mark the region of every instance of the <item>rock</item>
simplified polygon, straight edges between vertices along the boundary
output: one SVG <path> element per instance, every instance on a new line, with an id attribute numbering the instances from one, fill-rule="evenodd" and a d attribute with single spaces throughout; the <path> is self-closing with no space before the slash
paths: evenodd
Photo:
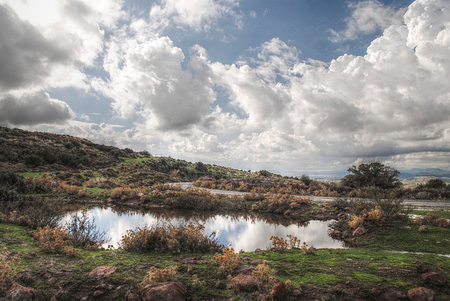
<path id="1" fill-rule="evenodd" d="M 300 296 L 304 293 L 303 292 L 301 288 L 300 289 L 296 289 L 293 291 L 293 295 L 296 296 Z"/>
<path id="2" fill-rule="evenodd" d="M 372 290 L 372 294 L 377 297 L 376 300 L 391 300 L 406 299 L 408 298 L 406 294 L 404 292 L 397 290 L 394 288 L 384 285 L 376 287 L 375 286 Z"/>
<path id="3" fill-rule="evenodd" d="M 5 300 L 14 301 L 45 301 L 45 297 L 38 291 L 35 289 L 27 287 L 24 287 L 17 283 L 13 283 L 13 284 L 10 289 L 9 289 L 5 298 Z"/>
<path id="4" fill-rule="evenodd" d="M 224 289 L 226 286 L 227 285 L 223 282 L 219 280 L 218 280 L 215 285 L 216 288 L 220 289 Z"/>
<path id="5" fill-rule="evenodd" d="M 89 275 L 89 276 L 93 278 L 97 278 L 106 277 L 110 275 L 115 272 L 117 268 L 113 266 L 100 266 L 91 271 Z"/>
<path id="6" fill-rule="evenodd" d="M 272 288 L 270 295 L 273 299 L 275 301 L 281 301 L 284 297 L 286 290 L 285 284 L 282 282 L 277 282 Z"/>
<path id="7" fill-rule="evenodd" d="M 138 294 L 134 293 L 130 293 L 130 295 L 129 293 L 126 300 L 129 301 L 139 301 L 140 299 Z"/>
<path id="8" fill-rule="evenodd" d="M 251 292 L 255 291 L 259 289 L 259 283 L 258 279 L 250 275 L 242 275 L 242 274 L 235 277 L 231 280 L 236 286 L 239 290 L 244 291 Z"/>
<path id="9" fill-rule="evenodd" d="M 235 273 L 237 274 L 252 275 L 252 274 L 255 269 L 253 266 L 243 265 L 242 265 L 236 269 Z"/>
<path id="10" fill-rule="evenodd" d="M 360 236 L 366 233 L 367 233 L 368 230 L 366 229 L 361 225 L 353 232 L 353 234 L 351 235 L 356 236 Z"/>
<path id="11" fill-rule="evenodd" d="M 193 267 L 192 266 L 188 266 L 187 269 L 187 273 L 189 273 L 193 271 Z"/>
<path id="12" fill-rule="evenodd" d="M 177 282 L 165 282 L 163 283 L 159 283 L 149 284 L 145 286 L 141 295 L 143 301 L 157 301 L 161 300 L 170 301 L 186 301 L 187 297 L 187 290 L 185 286 L 181 283 Z"/>
<path id="13" fill-rule="evenodd" d="M 263 260 L 261 259 L 253 259 L 252 261 L 251 259 L 249 263 L 252 264 L 263 264 Z"/>
<path id="14" fill-rule="evenodd" d="M 448 282 L 446 278 L 440 274 L 435 272 L 428 272 L 430 273 L 426 273 L 422 274 L 422 279 L 427 282 L 437 286 L 445 286 L 447 283 Z"/>
<path id="15" fill-rule="evenodd" d="M 96 290 L 93 294 L 93 297 L 96 298 L 97 298 L 103 295 L 104 293 L 104 292 L 100 290 Z"/>
<path id="16" fill-rule="evenodd" d="M 435 293 L 433 290 L 422 287 L 420 287 L 418 288 L 412 289 L 408 291 L 408 297 L 409 297 L 411 301 L 431 301 L 434 299 Z"/>
<path id="17" fill-rule="evenodd" d="M 273 275 L 285 275 L 287 274 L 285 270 L 281 269 L 274 269 L 272 272 Z"/>

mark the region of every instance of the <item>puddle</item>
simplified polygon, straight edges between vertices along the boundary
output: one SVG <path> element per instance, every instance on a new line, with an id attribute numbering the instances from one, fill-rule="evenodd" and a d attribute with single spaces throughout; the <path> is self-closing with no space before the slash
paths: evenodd
<path id="1" fill-rule="evenodd" d="M 111 239 L 105 246 L 111 244 L 118 248 L 121 239 L 127 230 L 132 230 L 139 226 L 173 225 L 178 225 L 186 223 L 199 223 L 205 226 L 204 233 L 208 235 L 215 232 L 219 243 L 232 247 L 236 250 L 253 251 L 257 248 L 266 249 L 270 246 L 270 236 L 276 236 L 286 238 L 287 234 L 298 237 L 303 244 L 304 240 L 308 245 L 317 248 L 344 248 L 343 243 L 328 236 L 328 225 L 333 221 L 323 221 L 313 220 L 304 222 L 292 221 L 280 215 L 263 215 L 223 214 L 197 214 L 192 212 L 176 211 L 152 211 L 142 212 L 130 210 L 123 211 L 110 208 L 95 207 L 88 210 L 88 216 L 95 219 L 97 228 L 102 231 L 106 231 Z M 63 224 L 70 219 L 71 213 L 67 213 L 62 222 Z"/>

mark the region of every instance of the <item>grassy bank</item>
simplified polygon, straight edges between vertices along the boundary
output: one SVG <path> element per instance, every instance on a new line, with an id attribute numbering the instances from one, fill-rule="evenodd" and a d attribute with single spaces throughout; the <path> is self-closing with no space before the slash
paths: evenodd
<path id="1" fill-rule="evenodd" d="M 235 300 L 263 300 L 269 297 L 263 288 L 255 293 L 246 293 L 233 289 L 225 274 L 221 273 L 218 266 L 211 261 L 215 254 L 183 254 L 143 253 L 126 252 L 122 250 L 94 251 L 80 250 L 73 259 L 62 255 L 44 253 L 36 246 L 28 228 L 10 224 L 0 224 L 1 248 L 6 247 L 10 258 L 16 256 L 21 259 L 17 269 L 17 281 L 24 285 L 38 289 L 45 294 L 47 300 L 72 300 L 85 297 L 91 298 L 96 291 L 100 300 L 126 300 L 127 294 L 139 292 L 140 285 L 151 268 L 162 269 L 172 266 L 178 269 L 172 280 L 181 282 L 187 287 L 189 295 L 199 300 L 227 300 L 231 297 Z M 252 252 L 239 254 L 243 264 L 256 267 L 264 260 L 268 261 L 270 275 L 281 281 L 290 283 L 284 300 L 375 300 L 381 293 L 394 292 L 406 293 L 410 289 L 422 286 L 432 288 L 436 293 L 439 300 L 450 300 L 450 289 L 446 287 L 438 287 L 425 283 L 420 274 L 429 271 L 439 272 L 449 279 L 450 275 L 450 262 L 448 258 L 435 255 L 399 254 L 360 249 L 328 249 L 318 250 L 313 254 L 305 255 L 301 249 Z M 408 244 L 398 238 L 406 237 L 406 232 L 397 234 L 395 231 L 383 240 L 382 236 L 377 237 L 370 246 L 382 245 L 391 249 L 400 249 Z M 91 278 L 88 274 L 97 266 L 113 266 L 118 268 L 110 277 L 101 279 Z M 412 246 L 426 252 L 443 252 L 431 246 L 417 244 Z M 421 238 L 434 239 L 435 232 L 421 233 Z M 301 288 L 303 294 L 297 297 L 293 295 L 294 288 Z M 413 228 L 397 231 L 418 231 Z"/>

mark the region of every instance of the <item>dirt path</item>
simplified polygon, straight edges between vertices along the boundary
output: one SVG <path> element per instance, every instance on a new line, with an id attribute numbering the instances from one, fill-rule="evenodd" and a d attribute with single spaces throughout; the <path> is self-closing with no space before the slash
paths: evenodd
<path id="1" fill-rule="evenodd" d="M 416 207 L 431 208 L 450 208 L 450 201 L 444 201 L 422 200 L 404 200 L 404 204 Z M 249 192 L 229 191 L 224 190 L 212 189 L 202 188 L 209 191 L 213 194 L 219 194 L 226 195 L 224 194 L 233 195 L 242 195 L 249 194 Z M 336 199 L 338 197 L 333 197 L 311 196 L 301 196 L 304 197 L 309 197 L 312 201 L 321 202 L 330 202 Z M 184 189 L 191 188 L 195 187 L 192 182 L 182 182 L 173 184 L 178 184 Z"/>

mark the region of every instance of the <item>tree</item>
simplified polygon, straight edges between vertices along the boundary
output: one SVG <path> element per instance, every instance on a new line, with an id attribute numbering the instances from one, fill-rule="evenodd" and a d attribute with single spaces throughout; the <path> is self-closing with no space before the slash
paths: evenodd
<path id="1" fill-rule="evenodd" d="M 303 174 L 300 179 L 301 182 L 307 186 L 309 186 L 311 184 L 312 180 L 309 176 Z"/>
<path id="2" fill-rule="evenodd" d="M 357 167 L 353 166 L 347 170 L 352 174 L 347 175 L 341 179 L 341 184 L 352 187 L 357 188 L 374 186 L 379 188 L 386 189 L 393 188 L 401 186 L 401 183 L 398 179 L 400 172 L 397 170 L 388 166 L 386 166 L 378 162 L 367 164 L 362 164 Z"/>
<path id="3" fill-rule="evenodd" d="M 423 186 L 427 188 L 437 189 L 441 189 L 446 187 L 447 185 L 442 179 L 438 178 L 434 178 L 434 179 L 427 180 L 429 181 Z"/>

